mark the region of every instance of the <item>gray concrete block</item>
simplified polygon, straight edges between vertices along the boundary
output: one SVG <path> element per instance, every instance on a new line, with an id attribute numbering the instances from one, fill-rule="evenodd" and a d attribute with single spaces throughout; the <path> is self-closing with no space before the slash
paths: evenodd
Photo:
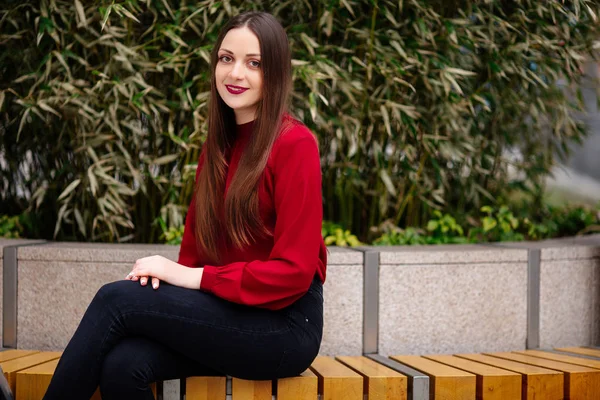
<path id="1" fill-rule="evenodd" d="M 172 260 L 177 260 L 179 252 L 179 246 L 140 244 L 119 244 L 97 243 L 59 242 L 55 242 L 37 246 L 25 247 L 19 250 L 18 256 L 19 260 L 28 261 L 47 261 L 45 260 L 72 262 L 89 263 L 132 263 L 141 258 L 153 255 L 160 255 Z"/>
<path id="2" fill-rule="evenodd" d="M 559 259 L 542 261 L 540 281 L 540 347 L 545 348 L 568 346 L 580 346 L 597 344 L 598 326 L 598 275 L 600 275 L 600 259 L 591 259 L 563 260 Z"/>
<path id="3" fill-rule="evenodd" d="M 24 239 L 8 239 L 0 238 L 0 250 L 7 246 L 26 245 L 34 243 L 39 242 L 38 240 Z"/>
<path id="4" fill-rule="evenodd" d="M 562 238 L 530 242 L 513 242 L 495 243 L 490 245 L 497 247 L 505 247 L 515 249 L 540 249 L 541 261 L 550 260 L 574 260 L 596 258 L 600 258 L 600 235 L 589 235 L 587 236 Z"/>
<path id="5" fill-rule="evenodd" d="M 362 354 L 362 326 L 363 304 L 363 264 L 349 265 L 328 265 L 327 277 L 324 287 L 324 329 L 323 338 L 320 350 L 320 355 L 357 355 Z"/>
<path id="6" fill-rule="evenodd" d="M 123 279 L 127 273 L 131 271 L 131 263 L 82 263 L 59 261 L 25 261 L 19 260 L 18 310 L 18 347 L 23 349 L 60 350 L 64 349 L 72 336 L 90 302 L 99 288 L 109 282 Z"/>
<path id="7" fill-rule="evenodd" d="M 450 264 L 481 263 L 495 262 L 499 263 L 514 262 L 526 262 L 527 258 L 527 251 L 518 249 L 498 249 L 482 245 L 425 245 L 421 246 L 389 246 L 373 247 L 373 249 L 380 252 L 380 265 L 404 265 L 441 264 L 445 265 Z"/>
<path id="8" fill-rule="evenodd" d="M 600 267 L 600 234 L 578 237 L 564 238 L 532 242 L 508 243 L 497 244 L 497 246 L 536 250 L 540 250 L 540 346 L 544 348 L 559 346 L 582 346 L 600 343 L 600 303 L 599 299 Z"/>
<path id="9" fill-rule="evenodd" d="M 462 251 L 448 257 L 448 264 L 400 265 L 380 265 L 380 283 L 379 352 L 384 355 L 405 354 L 428 354 L 515 350 L 524 348 L 526 336 L 527 262 L 499 263 L 474 263 L 450 264 L 451 260 L 480 259 L 480 253 L 475 258 Z"/>
<path id="10" fill-rule="evenodd" d="M 350 265 L 363 264 L 363 253 L 357 250 L 351 248 L 337 247 L 328 247 L 328 265 Z"/>
<path id="11" fill-rule="evenodd" d="M 0 238 L 0 327 L 2 327 L 4 323 L 4 297 L 4 261 L 3 263 L 4 255 L 4 248 L 12 246 L 20 246 L 29 245 L 42 242 L 38 240 L 20 239 L 6 239 Z M 0 335 L 2 334 L 2 330 L 0 328 Z"/>

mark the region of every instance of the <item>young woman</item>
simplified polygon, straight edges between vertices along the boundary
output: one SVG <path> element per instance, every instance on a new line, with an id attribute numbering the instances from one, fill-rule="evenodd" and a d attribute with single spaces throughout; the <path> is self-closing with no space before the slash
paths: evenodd
<path id="1" fill-rule="evenodd" d="M 323 315 L 322 283 L 325 279 L 326 249 L 321 236 L 322 210 L 320 159 L 316 140 L 308 129 L 286 113 L 291 84 L 291 58 L 286 33 L 274 17 L 265 13 L 250 12 L 235 17 L 224 27 L 213 50 L 208 136 L 199 161 L 195 195 L 190 205 L 178 263 L 156 256 L 139 259 L 125 280 L 104 285 L 97 293 L 63 354 L 44 398 L 88 400 L 99 385 L 103 399 L 153 399 L 149 384 L 156 381 L 198 375 L 229 375 L 240 378 L 265 380 L 297 375 L 305 370 L 317 355 L 322 337 Z"/>

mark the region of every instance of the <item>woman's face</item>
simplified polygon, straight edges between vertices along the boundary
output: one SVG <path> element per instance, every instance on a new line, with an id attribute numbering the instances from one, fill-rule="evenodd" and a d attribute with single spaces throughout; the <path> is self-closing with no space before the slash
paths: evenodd
<path id="1" fill-rule="evenodd" d="M 262 97 L 262 91 L 263 81 L 260 60 L 260 47 L 259 40 L 253 32 L 246 27 L 231 29 L 224 38 L 218 51 L 218 59 L 215 71 L 216 88 L 220 96 L 227 105 L 232 108 L 235 114 L 237 124 L 242 124 L 254 120 L 259 102 Z"/>

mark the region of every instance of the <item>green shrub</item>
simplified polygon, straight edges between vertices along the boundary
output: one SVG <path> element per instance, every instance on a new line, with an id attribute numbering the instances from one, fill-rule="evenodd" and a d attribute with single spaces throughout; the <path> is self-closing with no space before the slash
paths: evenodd
<path id="1" fill-rule="evenodd" d="M 484 206 L 479 210 L 485 214 L 477 225 L 469 230 L 469 240 L 477 242 L 514 241 L 521 241 L 525 239 L 524 235 L 518 231 L 520 224 L 519 220 L 512 213 L 507 206 L 502 206 L 497 209 L 495 209 L 490 206 Z"/>
<path id="2" fill-rule="evenodd" d="M 24 230 L 20 220 L 20 216 L 14 216 L 0 215 L 0 238 L 8 238 L 10 239 L 21 238 Z"/>
<path id="3" fill-rule="evenodd" d="M 464 230 L 457 222 L 455 218 L 447 214 L 442 215 L 442 212 L 436 210 L 433 214 L 438 219 L 431 219 L 427 224 L 427 231 L 430 233 L 426 240 L 428 244 L 452 244 L 467 243 L 468 239 L 464 235 Z"/>
<path id="4" fill-rule="evenodd" d="M 349 230 L 343 229 L 340 225 L 333 223 L 329 221 L 323 221 L 322 230 L 322 236 L 326 245 L 338 246 L 345 247 L 352 246 L 350 247 L 359 246 L 363 244 L 358 240 L 356 236 L 352 234 Z"/>
<path id="5" fill-rule="evenodd" d="M 454 217 L 502 198 L 510 186 L 528 190 L 540 182 L 570 141 L 582 139 L 583 127 L 574 118 L 573 109 L 581 109 L 580 93 L 565 93 L 556 83 L 563 79 L 564 87 L 577 88 L 583 65 L 600 34 L 598 2 L 591 0 L 458 1 L 314 0 L 284 2 L 272 0 L 243 1 L 103 0 L 92 2 L 65 0 L 27 0 L 4 2 L 0 11 L 0 113 L 0 153 L 6 162 L 0 164 L 0 207 L 6 214 L 19 214 L 32 205 L 39 237 L 66 240 L 156 242 L 163 233 L 154 221 L 164 207 L 176 209 L 181 220 L 191 196 L 198 150 L 205 137 L 208 88 L 208 53 L 220 28 L 229 17 L 247 9 L 267 10 L 277 16 L 287 29 L 293 47 L 294 67 L 293 111 L 319 136 L 322 157 L 325 219 L 335 221 L 366 241 L 370 228 L 390 219 L 397 226 L 424 226 L 436 209 Z M 517 179 L 508 177 L 509 165 L 515 169 Z M 505 156 L 509 152 L 520 155 L 516 160 Z"/>
<path id="6" fill-rule="evenodd" d="M 374 240 L 373 245 L 378 246 L 386 246 L 409 245 L 422 245 L 427 243 L 427 242 L 422 230 L 418 228 L 408 227 L 404 229 L 396 227 L 394 229 L 390 229 Z"/>
<path id="7" fill-rule="evenodd" d="M 160 238 L 165 244 L 172 245 L 181 245 L 183 237 L 184 229 L 185 226 L 182 224 L 178 226 L 168 226 L 162 217 L 159 217 L 156 222 L 160 225 L 162 232 Z"/>
<path id="8" fill-rule="evenodd" d="M 588 206 L 578 205 L 568 205 L 564 206 L 545 206 L 526 218 L 525 222 L 528 228 L 527 234 L 530 239 L 540 239 L 580 235 L 596 231 L 596 227 L 600 222 L 600 205 L 596 208 Z"/>

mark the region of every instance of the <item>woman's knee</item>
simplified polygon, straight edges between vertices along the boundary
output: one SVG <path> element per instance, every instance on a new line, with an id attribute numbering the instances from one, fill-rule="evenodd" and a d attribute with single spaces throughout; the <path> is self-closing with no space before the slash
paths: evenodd
<path id="1" fill-rule="evenodd" d="M 131 281 L 123 280 L 112 282 L 103 285 L 98 291 L 95 296 L 105 301 L 111 302 L 117 300 L 121 298 L 128 293 L 130 293 L 133 285 Z"/>

